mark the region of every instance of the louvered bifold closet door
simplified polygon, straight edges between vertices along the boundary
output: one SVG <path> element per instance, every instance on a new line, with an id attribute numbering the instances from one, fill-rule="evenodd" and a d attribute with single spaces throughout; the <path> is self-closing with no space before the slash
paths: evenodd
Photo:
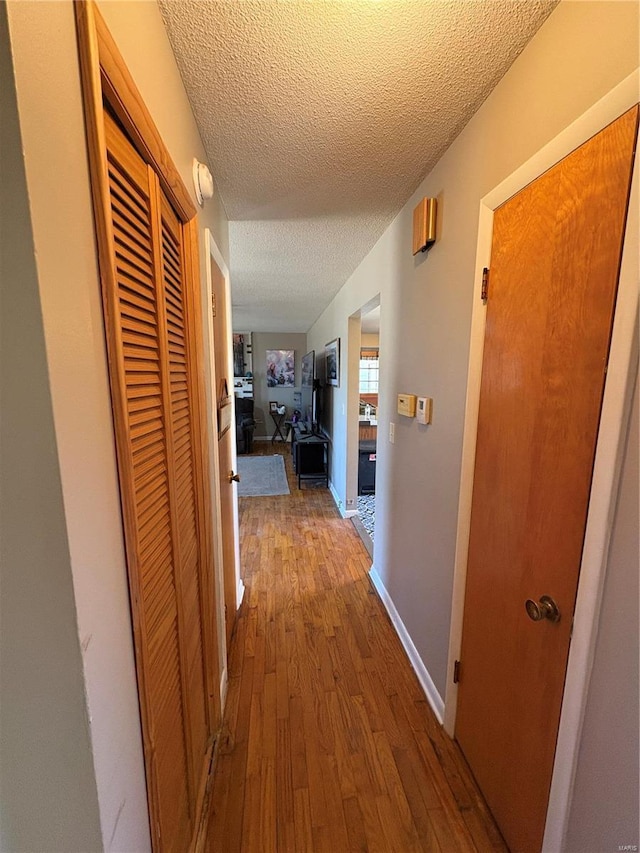
<path id="1" fill-rule="evenodd" d="M 207 708 L 201 580 L 203 576 L 201 547 L 202 535 L 198 528 L 198 513 L 196 493 L 196 466 L 191 386 L 195 380 L 190 362 L 188 313 L 185 296 L 185 267 L 183 227 L 164 195 L 160 190 L 159 215 L 159 231 L 161 239 L 162 292 L 164 297 L 167 347 L 165 351 L 167 362 L 170 440 L 170 455 L 172 479 L 175 488 L 174 503 L 175 538 L 177 549 L 176 578 L 183 607 L 181 633 L 185 662 L 186 689 L 189 707 L 189 736 L 194 760 L 194 786 L 199 786 L 203 781 L 197 774 L 198 768 L 202 769 L 209 739 L 208 712 Z"/>
<path id="2" fill-rule="evenodd" d="M 189 398 L 186 357 L 180 352 L 180 334 L 184 345 L 184 320 L 176 326 L 175 290 L 181 291 L 182 251 L 179 226 L 170 245 L 164 234 L 168 212 L 161 216 L 161 192 L 156 175 L 143 161 L 113 119 L 104 112 L 115 271 L 115 293 L 105 293 L 105 307 L 110 330 L 110 362 L 136 655 L 152 832 L 155 850 L 186 853 L 193 837 L 197 793 L 208 739 L 199 589 L 190 439 L 182 429 Z"/>

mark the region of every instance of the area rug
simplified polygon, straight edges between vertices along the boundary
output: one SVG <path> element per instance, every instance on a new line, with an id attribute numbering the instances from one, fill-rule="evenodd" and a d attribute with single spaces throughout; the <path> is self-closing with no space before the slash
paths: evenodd
<path id="1" fill-rule="evenodd" d="M 240 476 L 240 481 L 238 485 L 238 497 L 286 495 L 290 494 L 283 457 L 279 455 L 271 456 L 238 456 L 238 472 Z"/>
<path id="2" fill-rule="evenodd" d="M 375 519 L 375 495 L 363 495 L 358 497 L 358 512 L 363 525 L 372 540 L 374 539 Z"/>

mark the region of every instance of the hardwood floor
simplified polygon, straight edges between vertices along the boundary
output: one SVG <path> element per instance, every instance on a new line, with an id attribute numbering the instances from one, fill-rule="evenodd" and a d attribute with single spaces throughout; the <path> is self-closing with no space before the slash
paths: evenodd
<path id="1" fill-rule="evenodd" d="M 288 446 L 268 443 L 253 445 L 257 453 L 281 453 L 286 460 L 291 496 L 240 499 L 241 558 L 246 589 L 230 650 L 228 695 L 214 778 L 206 850 L 210 853 L 341 853 L 345 851 L 503 851 L 507 850 L 455 743 L 447 737 L 433 715 L 383 607 L 367 577 L 371 561 L 350 520 L 342 520 L 327 489 L 306 486 L 298 491 L 292 471 Z"/>

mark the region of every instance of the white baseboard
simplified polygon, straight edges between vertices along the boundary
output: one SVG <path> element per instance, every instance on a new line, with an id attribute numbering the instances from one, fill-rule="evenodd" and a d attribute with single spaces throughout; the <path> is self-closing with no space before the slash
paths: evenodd
<path id="1" fill-rule="evenodd" d="M 393 625 L 400 639 L 427 699 L 438 721 L 442 724 L 444 717 L 444 702 L 421 658 L 381 579 L 372 565 L 369 575 L 374 586 L 387 611 Z"/>
<path id="2" fill-rule="evenodd" d="M 343 506 L 342 502 L 332 482 L 329 480 L 329 489 L 336 505 L 340 513 L 343 518 L 350 518 L 358 514 L 357 510 L 346 510 Z"/>

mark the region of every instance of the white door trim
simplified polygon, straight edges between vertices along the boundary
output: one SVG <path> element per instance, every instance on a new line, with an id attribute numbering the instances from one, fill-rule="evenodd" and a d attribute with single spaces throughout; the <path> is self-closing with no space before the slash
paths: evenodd
<path id="1" fill-rule="evenodd" d="M 566 833 L 585 708 L 595 648 L 610 535 L 624 445 L 625 428 L 630 412 L 632 384 L 637 359 L 635 329 L 638 312 L 638 222 L 639 164 L 636 158 L 607 378 L 605 388 L 574 621 L 543 846 L 543 850 L 557 853 L 562 847 Z M 640 100 L 640 71 L 635 71 L 480 201 L 480 207 L 460 488 L 444 726 L 452 737 L 454 732 L 458 690 L 453 681 L 453 664 L 460 656 L 466 575 L 486 311 L 481 299 L 482 270 L 490 261 L 494 210 L 556 163 L 630 108 Z"/>

